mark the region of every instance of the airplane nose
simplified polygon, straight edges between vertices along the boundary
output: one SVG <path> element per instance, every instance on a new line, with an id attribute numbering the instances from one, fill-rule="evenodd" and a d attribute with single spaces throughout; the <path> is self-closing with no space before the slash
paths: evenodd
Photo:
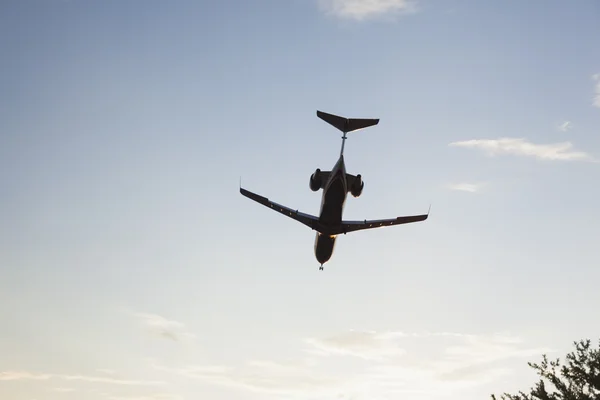
<path id="1" fill-rule="evenodd" d="M 318 262 L 322 265 L 328 261 L 329 259 L 329 257 L 324 256 L 321 254 L 317 254 L 316 258 Z"/>

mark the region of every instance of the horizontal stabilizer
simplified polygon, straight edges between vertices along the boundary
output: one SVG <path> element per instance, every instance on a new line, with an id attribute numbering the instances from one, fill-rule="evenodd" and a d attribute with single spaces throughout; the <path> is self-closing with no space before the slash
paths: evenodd
<path id="1" fill-rule="evenodd" d="M 341 131 L 345 133 L 361 129 L 372 126 L 377 125 L 380 119 L 369 119 L 347 118 L 323 112 L 317 110 L 317 116 L 326 122 L 335 127 Z"/>

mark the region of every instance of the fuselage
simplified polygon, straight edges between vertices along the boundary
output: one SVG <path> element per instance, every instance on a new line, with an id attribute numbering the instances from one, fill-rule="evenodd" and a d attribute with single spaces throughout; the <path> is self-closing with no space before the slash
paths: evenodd
<path id="1" fill-rule="evenodd" d="M 319 221 L 322 225 L 331 227 L 340 225 L 342 221 L 342 215 L 348 191 L 345 165 L 343 155 L 340 155 L 340 157 L 331 171 L 328 180 L 323 188 L 321 207 L 319 217 Z M 317 232 L 315 240 L 315 257 L 319 263 L 323 264 L 331 258 L 334 248 L 336 239 L 336 235 L 330 235 Z"/>

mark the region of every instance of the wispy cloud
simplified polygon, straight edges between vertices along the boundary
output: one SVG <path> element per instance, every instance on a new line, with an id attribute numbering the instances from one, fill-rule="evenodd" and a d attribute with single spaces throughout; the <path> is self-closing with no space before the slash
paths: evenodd
<path id="1" fill-rule="evenodd" d="M 54 374 L 40 373 L 35 373 L 24 371 L 4 371 L 0 373 L 0 381 L 12 381 L 35 380 L 47 380 L 54 379 L 70 381 L 81 381 L 91 383 L 102 383 L 118 385 L 144 386 L 147 385 L 161 385 L 165 383 L 161 381 L 130 380 L 95 376 L 75 375 Z"/>
<path id="2" fill-rule="evenodd" d="M 146 313 L 134 313 L 134 316 L 140 320 L 145 327 L 161 337 L 175 341 L 179 341 L 182 339 L 194 339 L 196 336 L 192 333 L 188 331 L 183 323 L 177 321 L 171 320 L 156 314 Z"/>
<path id="3" fill-rule="evenodd" d="M 76 390 L 73 388 L 60 387 L 56 387 L 51 389 L 53 390 L 51 391 L 63 393 L 68 393 L 73 392 Z"/>
<path id="4" fill-rule="evenodd" d="M 307 364 L 301 362 L 291 363 L 268 361 L 251 361 L 240 367 L 212 366 L 203 366 L 193 365 L 181 367 L 168 367 L 154 363 L 153 368 L 165 372 L 215 385 L 224 386 L 255 392 L 285 395 L 320 392 L 329 389 L 336 389 L 343 383 L 343 379 L 337 379 L 319 372 Z"/>
<path id="5" fill-rule="evenodd" d="M 446 185 L 448 189 L 458 191 L 463 191 L 467 192 L 474 193 L 480 190 L 483 185 L 484 184 L 470 183 L 453 183 L 453 184 Z"/>
<path id="6" fill-rule="evenodd" d="M 140 395 L 126 396 L 120 396 L 108 395 L 105 397 L 109 400 L 179 400 L 183 399 L 181 396 L 173 394 L 165 393 L 161 393 L 157 394 Z"/>
<path id="7" fill-rule="evenodd" d="M 523 138 L 505 138 L 495 139 L 476 139 L 449 143 L 449 146 L 475 149 L 483 151 L 491 156 L 506 154 L 531 157 L 543 160 L 582 161 L 594 161 L 593 157 L 582 151 L 573 150 L 573 145 L 569 142 L 565 142 L 545 144 L 538 144 L 530 142 Z"/>
<path id="8" fill-rule="evenodd" d="M 51 378 L 51 375 L 47 374 L 36 374 L 24 371 L 5 371 L 0 373 L 0 381 L 24 380 L 47 380 Z"/>
<path id="9" fill-rule="evenodd" d="M 596 107 L 600 108 L 600 73 L 597 73 L 592 76 L 592 80 L 595 81 L 594 90 L 593 105 Z"/>
<path id="10" fill-rule="evenodd" d="M 572 129 L 572 123 L 569 121 L 565 121 L 559 125 L 558 128 L 559 130 L 563 132 L 567 132 L 568 130 Z"/>
<path id="11" fill-rule="evenodd" d="M 503 335 L 482 336 L 448 332 L 430 333 L 383 332 L 365 331 L 349 331 L 322 339 L 311 338 L 304 341 L 309 347 L 304 350 L 319 357 L 289 361 L 254 361 L 234 367 L 220 365 L 169 367 L 153 363 L 155 369 L 205 383 L 228 386 L 242 390 L 300 397 L 324 397 L 352 398 L 359 393 L 365 398 L 393 399 L 399 393 L 434 395 L 446 394 L 488 382 L 498 377 L 512 372 L 510 360 L 547 353 L 552 349 L 525 346 L 519 338 Z M 391 355 L 384 354 L 386 350 L 391 350 Z M 341 356 L 353 356 L 348 359 Z"/>
<path id="12" fill-rule="evenodd" d="M 110 369 L 98 369 L 95 371 L 105 374 L 110 375 L 114 375 L 116 372 L 114 370 Z"/>
<path id="13" fill-rule="evenodd" d="M 102 383 L 120 385 L 141 386 L 152 385 L 162 385 L 166 382 L 158 381 L 132 380 L 121 379 L 115 378 L 109 378 L 93 376 L 71 375 L 53 375 L 54 378 L 63 379 L 69 381 L 80 381 L 92 383 Z"/>
<path id="14" fill-rule="evenodd" d="M 307 352 L 319 355 L 347 355 L 367 359 L 381 359 L 389 357 L 399 356 L 405 353 L 405 350 L 399 347 L 396 340 L 398 335 L 394 333 L 378 333 L 374 331 L 361 331 L 351 330 L 342 334 L 322 339 L 309 338 L 305 342 L 312 346 Z"/>
<path id="15" fill-rule="evenodd" d="M 323 11 L 334 16 L 347 19 L 362 20 L 384 15 L 388 16 L 392 14 L 411 14 L 417 12 L 416 0 L 318 0 L 318 4 Z"/>

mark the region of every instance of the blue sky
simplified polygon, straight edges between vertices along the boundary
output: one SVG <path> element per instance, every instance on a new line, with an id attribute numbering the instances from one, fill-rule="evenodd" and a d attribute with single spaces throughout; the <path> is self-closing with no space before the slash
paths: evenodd
<path id="1" fill-rule="evenodd" d="M 4 1 L 0 10 L 0 398 L 13 400 L 66 399 L 114 400 L 251 399 L 478 399 L 528 387 L 536 379 L 525 363 L 547 354 L 563 355 L 576 339 L 599 336 L 598 259 L 600 188 L 600 51 L 600 6 L 595 1 L 518 1 L 490 2 L 449 0 L 130 1 Z M 361 198 L 348 198 L 346 219 L 375 219 L 422 213 L 432 204 L 431 218 L 421 223 L 354 233 L 339 238 L 333 257 L 321 272 L 313 255 L 314 232 L 239 195 L 240 176 L 245 187 L 280 203 L 315 215 L 322 195 L 309 190 L 308 179 L 315 168 L 331 169 L 339 153 L 340 134 L 315 116 L 316 109 L 345 116 L 381 118 L 377 127 L 350 134 L 345 151 L 348 173 L 361 174 L 366 184 Z"/>

